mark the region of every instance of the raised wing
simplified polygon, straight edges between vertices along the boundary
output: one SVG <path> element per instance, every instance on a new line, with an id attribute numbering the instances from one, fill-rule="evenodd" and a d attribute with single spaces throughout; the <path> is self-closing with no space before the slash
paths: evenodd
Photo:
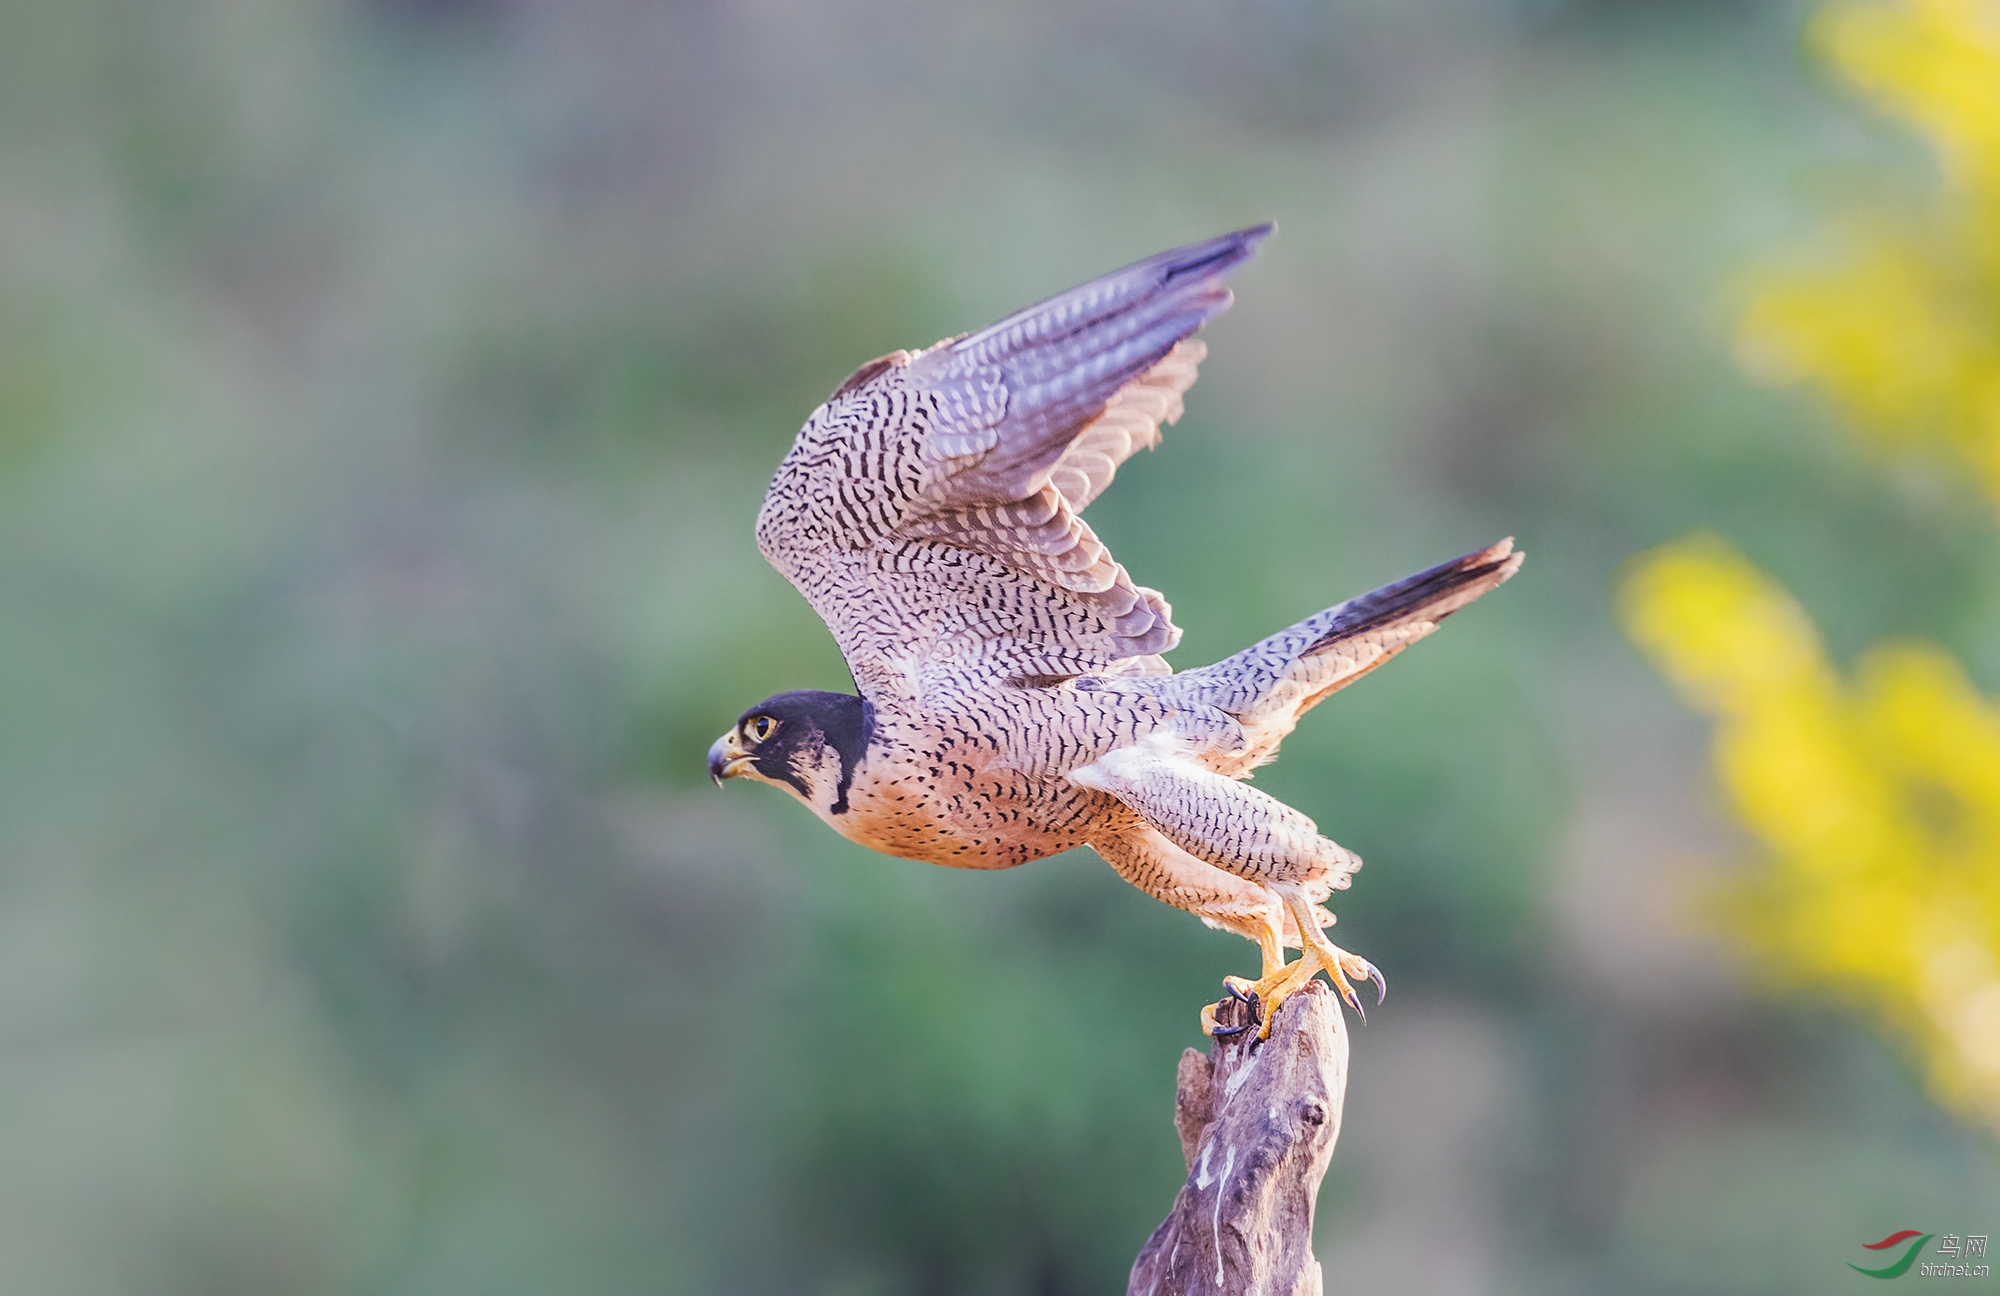
<path id="1" fill-rule="evenodd" d="M 1145 381 L 1178 344 L 1232 302 L 1224 280 L 1273 228 L 1267 224 L 1160 254 L 1017 313 L 979 332 L 932 348 L 910 362 L 909 381 L 937 397 L 937 414 L 922 447 L 925 459 L 941 470 L 934 495 L 939 504 L 1021 500 L 1036 491 L 1085 428 L 1135 379 L 1150 392 L 1133 398 L 1147 404 L 1162 387 L 1171 388 L 1171 405 L 1191 382 L 1198 353 L 1182 357 L 1158 383 Z"/>
<path id="2" fill-rule="evenodd" d="M 915 353 L 899 352 L 862 367 L 809 419 L 775 478 L 757 525 L 761 549 L 805 593 L 835 633 L 858 676 L 871 655 L 976 657 L 1017 674 L 1054 675 L 1112 668 L 1165 670 L 1147 659 L 1179 641 L 1165 599 L 1135 584 L 1078 515 L 1132 453 L 1158 442 L 1160 423 L 1175 421 L 1205 349 L 1189 335 L 1231 303 L 1224 280 L 1271 230 L 1268 224 L 1160 254 L 1009 317 L 986 329 Z"/>

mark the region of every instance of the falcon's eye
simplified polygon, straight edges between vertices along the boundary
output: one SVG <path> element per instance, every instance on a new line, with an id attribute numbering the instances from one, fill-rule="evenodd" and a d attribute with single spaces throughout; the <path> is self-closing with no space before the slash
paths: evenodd
<path id="1" fill-rule="evenodd" d="M 776 722 L 769 716 L 758 716 L 749 721 L 746 726 L 746 730 L 751 738 L 758 743 L 767 739 L 776 728 Z"/>

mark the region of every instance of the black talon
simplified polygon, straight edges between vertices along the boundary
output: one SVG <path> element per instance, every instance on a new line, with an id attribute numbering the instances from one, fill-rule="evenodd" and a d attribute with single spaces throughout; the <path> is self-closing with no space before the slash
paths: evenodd
<path id="1" fill-rule="evenodd" d="M 1251 1025 L 1258 1025 L 1262 1022 L 1261 999 L 1256 991 L 1245 993 L 1232 984 L 1225 983 L 1225 989 L 1229 996 L 1238 1002 L 1245 1004 L 1249 1008 Z M 1222 1007 L 1220 1001 L 1217 1006 Z"/>
<path id="2" fill-rule="evenodd" d="M 1349 1008 L 1353 1010 L 1362 1023 L 1366 1023 L 1366 1013 L 1358 996 L 1351 987 L 1343 982 L 1339 988 L 1340 995 Z"/>
<path id="3" fill-rule="evenodd" d="M 1369 976 L 1377 988 L 1378 994 L 1378 1008 L 1386 998 L 1386 982 L 1379 970 L 1370 964 L 1368 968 Z"/>
<path id="4" fill-rule="evenodd" d="M 1218 1002 L 1215 1006 L 1219 1011 L 1232 999 L 1247 1006 L 1250 1020 L 1245 1024 L 1232 1027 L 1217 1027 L 1210 1032 L 1217 1039 L 1232 1038 L 1262 1023 L 1261 1001 L 1257 991 L 1245 993 L 1232 984 L 1224 983 L 1228 998 Z"/>

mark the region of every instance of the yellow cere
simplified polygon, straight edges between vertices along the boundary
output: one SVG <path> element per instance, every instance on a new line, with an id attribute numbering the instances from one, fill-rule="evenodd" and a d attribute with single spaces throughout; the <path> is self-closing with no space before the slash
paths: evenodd
<path id="1" fill-rule="evenodd" d="M 1721 538 L 1700 535 L 1643 555 L 1621 592 L 1625 628 L 1690 703 L 1717 719 L 1713 761 L 1735 811 L 1769 858 L 1724 894 L 1720 920 L 1778 984 L 1838 994 L 1915 1050 L 1940 1101 L 2000 1131 L 2000 705 L 1978 693 L 1952 658 L 1935 647 L 1903 642 L 1875 648 L 1845 678 L 1831 665 L 1807 612 Z M 1855 426 L 1889 449 L 1970 465 L 1984 489 L 2000 503 L 2000 0 L 1914 0 L 1900 4 L 1841 5 L 1821 12 L 1811 30 L 1816 51 L 1841 79 L 1922 132 L 1939 161 L 1941 192 L 1921 211 L 1858 213 L 1825 235 L 1812 255 L 1753 274 L 1739 327 L 1739 355 L 1753 374 L 1818 387 Z"/>

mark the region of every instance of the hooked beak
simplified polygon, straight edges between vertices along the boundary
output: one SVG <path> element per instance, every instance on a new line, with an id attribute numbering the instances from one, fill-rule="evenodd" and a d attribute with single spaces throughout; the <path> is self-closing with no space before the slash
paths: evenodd
<path id="1" fill-rule="evenodd" d="M 737 733 L 733 730 L 716 741 L 708 751 L 708 772 L 718 788 L 725 780 L 742 774 L 751 757 L 739 744 Z"/>

